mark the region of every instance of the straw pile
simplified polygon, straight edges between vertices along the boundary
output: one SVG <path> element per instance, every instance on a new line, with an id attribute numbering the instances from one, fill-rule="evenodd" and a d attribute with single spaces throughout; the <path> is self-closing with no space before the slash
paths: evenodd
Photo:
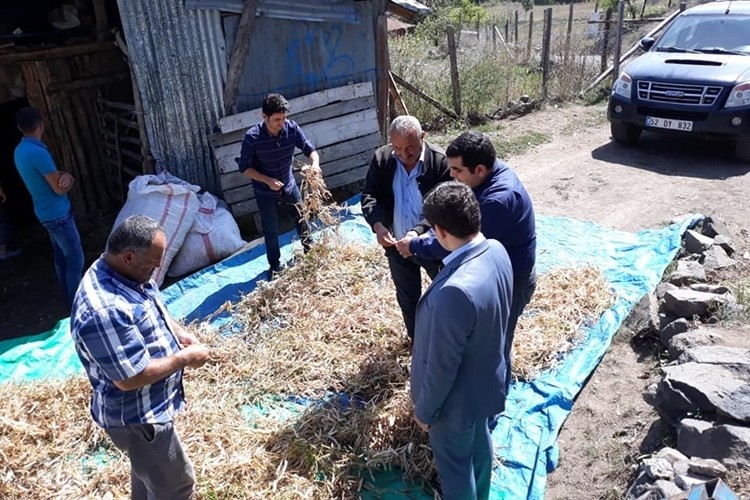
<path id="1" fill-rule="evenodd" d="M 233 315 L 246 325 L 242 333 L 225 337 L 199 325 L 195 332 L 213 348 L 213 362 L 200 369 L 186 371 L 187 410 L 175 424 L 196 470 L 201 498 L 356 498 L 361 487 L 372 481 L 369 471 L 397 466 L 410 478 L 430 482 L 435 476 L 426 437 L 413 422 L 408 383 L 408 353 L 403 326 L 386 263 L 380 248 L 340 243 L 334 246 L 315 245 L 310 253 L 272 283 L 264 284 L 233 307 Z M 80 377 L 64 382 L 2 386 L 8 401 L 0 411 L 0 498 L 122 498 L 129 492 L 128 464 L 88 415 L 89 383 Z M 526 377 L 553 361 L 559 351 L 568 349 L 577 327 L 608 303 L 609 287 L 596 270 L 590 269 L 560 271 L 542 277 L 530 308 L 534 314 L 524 318 L 517 333 L 516 372 Z M 97 453 L 103 464 L 90 458 Z"/>
<path id="2" fill-rule="evenodd" d="M 333 196 L 327 188 L 324 180 L 322 171 L 319 169 L 314 169 L 309 165 L 305 165 L 301 171 L 303 177 L 301 188 L 302 202 L 300 210 L 300 214 L 305 221 L 313 221 L 318 218 L 323 224 L 330 226 L 334 225 L 338 222 L 338 218 L 336 214 L 337 208 L 333 203 Z"/>
<path id="3" fill-rule="evenodd" d="M 514 376 L 524 380 L 532 379 L 542 370 L 553 366 L 562 354 L 570 350 L 575 346 L 584 326 L 588 326 L 613 304 L 614 300 L 610 286 L 599 269 L 587 266 L 578 268 L 566 268 L 553 270 L 539 277 L 537 288 L 518 323 L 513 346 L 513 366 Z"/>

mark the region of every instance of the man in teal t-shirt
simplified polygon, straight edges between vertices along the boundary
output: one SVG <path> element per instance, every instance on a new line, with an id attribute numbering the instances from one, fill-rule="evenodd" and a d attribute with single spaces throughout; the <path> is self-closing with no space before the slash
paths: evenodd
<path id="1" fill-rule="evenodd" d="M 31 107 L 23 107 L 16 115 L 18 128 L 24 136 L 16 148 L 14 157 L 17 169 L 32 197 L 36 216 L 48 232 L 52 243 L 55 268 L 58 279 L 64 287 L 68 302 L 71 305 L 82 276 L 84 257 L 79 235 L 67 194 L 73 187 L 75 181 L 71 173 L 59 171 L 47 147 L 41 140 L 44 132 L 44 122 L 38 109 Z"/>

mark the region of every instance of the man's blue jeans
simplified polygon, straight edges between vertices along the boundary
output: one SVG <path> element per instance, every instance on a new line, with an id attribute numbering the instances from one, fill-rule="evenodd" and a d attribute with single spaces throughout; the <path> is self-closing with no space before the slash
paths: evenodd
<path id="1" fill-rule="evenodd" d="M 308 224 L 302 219 L 299 209 L 302 201 L 300 191 L 296 185 L 288 192 L 284 192 L 285 188 L 280 191 L 265 191 L 255 190 L 255 196 L 261 218 L 262 229 L 266 247 L 267 257 L 271 270 L 276 272 L 280 270 L 280 249 L 278 239 L 279 228 L 278 209 L 282 210 L 292 218 L 295 224 L 296 230 L 302 242 L 303 248 L 307 251 L 310 245 L 310 233 Z"/>
<path id="2" fill-rule="evenodd" d="M 72 304 L 77 289 L 82 277 L 84 262 L 84 256 L 79 235 L 72 212 L 69 210 L 68 214 L 58 219 L 44 222 L 42 224 L 49 234 L 52 243 L 55 268 L 58 280 L 63 285 L 69 305 Z"/>

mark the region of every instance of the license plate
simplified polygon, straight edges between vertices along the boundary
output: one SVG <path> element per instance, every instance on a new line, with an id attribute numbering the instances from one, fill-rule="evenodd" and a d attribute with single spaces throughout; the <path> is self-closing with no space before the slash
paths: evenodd
<path id="1" fill-rule="evenodd" d="M 649 127 L 667 129 L 683 131 L 688 132 L 692 131 L 693 122 L 691 121 L 668 119 L 657 117 L 646 117 L 646 126 Z"/>

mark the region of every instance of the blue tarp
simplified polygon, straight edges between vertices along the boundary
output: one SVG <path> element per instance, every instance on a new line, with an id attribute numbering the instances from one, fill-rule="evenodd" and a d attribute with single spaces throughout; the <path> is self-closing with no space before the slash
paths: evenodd
<path id="1" fill-rule="evenodd" d="M 563 218 L 539 216 L 537 220 L 538 242 L 538 270 L 541 274 L 551 269 L 589 264 L 601 269 L 616 293 L 616 302 L 584 335 L 585 339 L 578 347 L 564 356 L 554 369 L 546 371 L 533 381 L 513 384 L 503 416 L 493 434 L 494 447 L 503 464 L 494 471 L 492 498 L 543 500 L 547 474 L 557 466 L 557 434 L 572 408 L 573 400 L 608 349 L 612 337 L 636 302 L 659 283 L 663 272 L 678 251 L 684 231 L 699 220 L 699 216 L 686 217 L 682 222 L 664 228 L 633 233 L 612 230 L 592 223 Z M 189 321 L 205 319 L 228 301 L 233 302 L 252 290 L 267 268 L 264 248 L 260 246 L 195 274 L 164 290 L 165 301 L 172 315 Z M 22 339 L 0 342 L 0 380 L 29 380 L 51 376 L 68 376 L 81 370 L 68 331 L 68 320 L 62 320 L 52 332 Z M 341 234 L 348 239 L 366 244 L 375 244 L 373 235 L 362 218 L 357 204 L 352 206 L 341 227 Z M 376 497 L 417 498 L 424 497 L 415 486 L 402 484 L 396 474 L 378 476 Z M 292 232 L 282 236 L 282 261 L 292 257 Z M 210 319 L 215 326 L 232 329 L 232 317 L 219 315 Z"/>

